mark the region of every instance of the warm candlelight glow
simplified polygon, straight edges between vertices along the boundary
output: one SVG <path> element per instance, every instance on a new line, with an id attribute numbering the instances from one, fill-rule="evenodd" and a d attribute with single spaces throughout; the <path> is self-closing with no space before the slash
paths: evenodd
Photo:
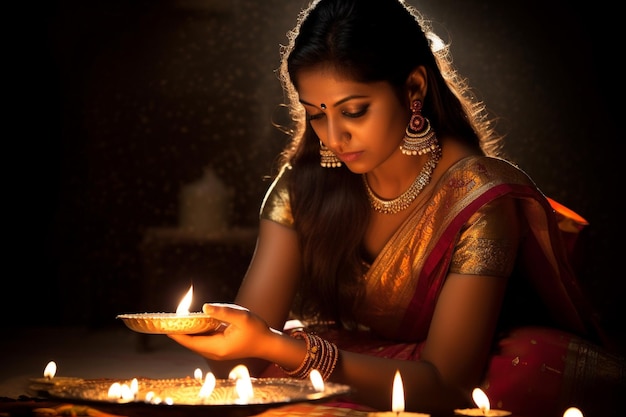
<path id="1" fill-rule="evenodd" d="M 135 400 L 139 391 L 138 381 L 137 378 L 133 378 L 130 385 L 117 382 L 112 383 L 109 388 L 107 396 L 110 399 L 116 400 L 120 402 L 127 402 Z"/>
<path id="2" fill-rule="evenodd" d="M 236 365 L 231 371 L 229 375 L 229 379 L 235 380 L 236 387 L 236 391 L 240 400 L 236 402 L 245 404 L 249 402 L 254 396 L 253 388 L 248 369 L 243 365 Z"/>
<path id="3" fill-rule="evenodd" d="M 193 286 L 190 286 L 190 287 L 187 293 L 183 299 L 182 299 L 177 308 L 176 313 L 177 316 L 182 315 L 189 315 L 189 309 L 191 305 L 193 293 Z"/>
<path id="4" fill-rule="evenodd" d="M 122 320 L 127 327 L 137 332 L 151 334 L 199 334 L 217 330 L 226 324 L 202 312 L 190 312 L 193 295 L 193 285 L 191 285 L 185 296 L 181 300 L 177 308 L 175 313 L 166 312 L 154 313 L 135 313 L 121 314 L 116 317 Z"/>
<path id="5" fill-rule="evenodd" d="M 256 404 L 264 404 L 318 400 L 337 395 L 345 395 L 351 391 L 348 386 L 325 381 L 323 391 L 316 391 L 309 380 L 302 380 L 278 378 L 251 378 L 246 367 L 240 364 L 232 370 L 228 379 L 217 379 L 211 371 L 207 371 L 203 382 L 190 377 L 161 379 L 141 378 L 113 381 L 107 378 L 103 379 L 72 381 L 69 385 L 47 384 L 53 386 L 49 391 L 53 396 L 70 400 L 78 399 L 93 401 L 105 401 L 118 404 L 139 403 L 149 404 L 208 405 L 234 406 Z M 393 417 L 415 415 L 410 413 L 394 413 Z"/>
<path id="6" fill-rule="evenodd" d="M 314 388 L 316 392 L 323 392 L 325 387 L 323 379 L 320 373 L 317 369 L 313 369 L 310 373 L 309 377 Z"/>
<path id="7" fill-rule="evenodd" d="M 488 398 L 486 394 L 479 388 L 475 388 L 472 393 L 472 397 L 474 401 L 478 408 L 482 411 L 484 415 L 488 415 L 490 408 L 490 403 Z"/>
<path id="8" fill-rule="evenodd" d="M 217 382 L 215 377 L 213 373 L 209 371 L 206 375 L 205 380 L 200 390 L 199 395 L 200 398 L 209 398 L 215 388 Z"/>
<path id="9" fill-rule="evenodd" d="M 131 380 L 130 391 L 134 399 L 136 397 L 139 390 L 138 386 L 138 382 L 137 378 L 133 378 L 132 382 Z"/>
<path id="10" fill-rule="evenodd" d="M 578 408 L 574 407 L 570 407 L 564 412 L 563 417 L 583 417 L 583 413 Z"/>
<path id="11" fill-rule="evenodd" d="M 109 388 L 108 393 L 108 398 L 123 402 L 133 401 L 135 399 L 138 392 L 138 383 L 136 379 L 134 379 L 130 386 L 127 384 L 122 384 L 118 382 L 113 383 Z"/>
<path id="12" fill-rule="evenodd" d="M 108 397 L 113 399 L 117 399 L 121 398 L 121 384 L 118 382 L 116 382 L 110 385 L 108 392 Z"/>
<path id="13" fill-rule="evenodd" d="M 479 388 L 475 388 L 472 392 L 472 397 L 475 403 L 478 408 L 458 409 L 454 409 L 455 415 L 472 416 L 487 416 L 491 417 L 510 416 L 512 412 L 505 410 L 495 410 L 490 408 L 490 402 L 485 392 Z"/>
<path id="14" fill-rule="evenodd" d="M 203 374 L 201 369 L 200 368 L 196 368 L 194 372 L 194 378 L 199 381 L 202 381 L 203 377 Z"/>
<path id="15" fill-rule="evenodd" d="M 54 378 L 55 375 L 57 370 L 57 366 L 55 362 L 54 361 L 50 361 L 45 368 L 43 374 L 44 378 L 50 379 Z"/>
<path id="16" fill-rule="evenodd" d="M 163 399 L 152 391 L 150 391 L 146 393 L 145 398 L 145 402 L 150 404 L 154 404 L 157 405 L 163 403 L 170 405 L 171 405 L 175 402 L 169 397 Z"/>
<path id="17" fill-rule="evenodd" d="M 242 365 L 238 365 L 231 369 L 231 370 L 229 374 L 229 379 L 233 380 L 240 379 L 250 378 L 249 373 L 249 372 L 246 366 Z"/>
<path id="18" fill-rule="evenodd" d="M 122 384 L 121 387 L 121 395 L 120 399 L 123 401 L 129 401 L 133 400 L 135 396 L 131 388 L 132 387 L 127 384 Z"/>
<path id="19" fill-rule="evenodd" d="M 417 413 L 413 412 L 405 412 L 405 398 L 403 384 L 399 370 L 396 370 L 392 387 L 392 412 L 375 412 L 367 413 L 367 417 L 430 417 L 430 414 Z"/>
<path id="20" fill-rule="evenodd" d="M 392 392 L 392 412 L 400 412 L 404 411 L 405 405 L 404 393 L 402 380 L 399 371 L 397 370 L 394 377 Z"/>

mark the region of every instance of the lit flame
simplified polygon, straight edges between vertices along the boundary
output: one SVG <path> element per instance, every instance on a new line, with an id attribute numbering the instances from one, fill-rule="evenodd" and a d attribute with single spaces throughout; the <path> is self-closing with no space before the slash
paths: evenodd
<path id="1" fill-rule="evenodd" d="M 116 382 L 110 385 L 108 392 L 108 397 L 117 399 L 121 398 L 121 384 L 118 382 Z"/>
<path id="2" fill-rule="evenodd" d="M 574 407 L 570 407 L 564 412 L 563 417 L 583 417 L 583 413 L 578 408 Z"/>
<path id="3" fill-rule="evenodd" d="M 198 381 L 202 381 L 203 377 L 203 374 L 201 369 L 200 368 L 196 368 L 194 372 L 194 379 L 196 379 Z"/>
<path id="4" fill-rule="evenodd" d="M 490 410 L 490 403 L 488 398 L 486 394 L 479 388 L 475 388 L 472 393 L 472 397 L 474 401 L 478 408 L 482 411 L 484 415 L 487 415 Z"/>
<path id="5" fill-rule="evenodd" d="M 138 386 L 138 382 L 137 378 L 133 378 L 132 382 L 131 380 L 130 391 L 134 399 L 137 395 L 139 390 Z"/>
<path id="6" fill-rule="evenodd" d="M 253 388 L 250 379 L 238 379 L 236 382 L 236 391 L 238 395 L 240 402 L 244 404 L 248 403 L 254 396 L 253 392 Z"/>
<path id="7" fill-rule="evenodd" d="M 136 395 L 132 392 L 132 388 L 127 384 L 122 384 L 121 387 L 121 394 L 120 399 L 123 401 L 129 401 L 134 399 Z"/>
<path id="8" fill-rule="evenodd" d="M 112 383 L 108 391 L 108 398 L 117 400 L 125 402 L 135 400 L 138 392 L 138 380 L 134 377 L 130 385 L 117 382 Z"/>
<path id="9" fill-rule="evenodd" d="M 189 290 L 185 296 L 181 301 L 178 306 L 176 311 L 176 315 L 189 315 L 189 309 L 191 305 L 193 293 L 193 286 L 190 286 Z"/>
<path id="10" fill-rule="evenodd" d="M 238 395 L 240 403 L 246 403 L 254 397 L 253 389 L 248 369 L 243 365 L 238 365 L 233 368 L 229 374 L 229 379 L 235 380 L 236 387 L 236 391 Z"/>
<path id="11" fill-rule="evenodd" d="M 167 397 L 164 399 L 157 395 L 152 391 L 150 391 L 146 393 L 145 398 L 145 402 L 152 404 L 158 405 L 164 403 L 170 405 L 174 404 L 173 403 L 173 399 L 169 397 Z"/>
<path id="12" fill-rule="evenodd" d="M 153 403 L 153 400 L 155 396 L 155 393 L 152 391 L 150 391 L 146 393 L 145 397 L 145 401 L 149 403 Z"/>
<path id="13" fill-rule="evenodd" d="M 213 373 L 209 371 L 206 375 L 205 380 L 200 390 L 199 395 L 200 398 L 209 398 L 212 393 L 216 385 L 216 379 Z"/>
<path id="14" fill-rule="evenodd" d="M 55 362 L 54 361 L 50 361 L 45 368 L 43 374 L 44 378 L 50 379 L 54 378 L 55 375 L 57 370 L 57 366 Z"/>
<path id="15" fill-rule="evenodd" d="M 405 403 L 403 385 L 402 381 L 401 376 L 398 370 L 397 370 L 394 377 L 392 393 L 392 412 L 403 412 L 405 407 Z"/>
<path id="16" fill-rule="evenodd" d="M 325 387 L 323 379 L 320 373 L 317 369 L 313 369 L 310 373 L 310 375 L 309 376 L 314 389 L 316 392 L 320 392 L 324 391 Z"/>
<path id="17" fill-rule="evenodd" d="M 237 379 L 250 378 L 249 373 L 249 372 L 246 366 L 242 365 L 238 365 L 233 368 L 232 369 L 229 374 L 229 379 Z"/>

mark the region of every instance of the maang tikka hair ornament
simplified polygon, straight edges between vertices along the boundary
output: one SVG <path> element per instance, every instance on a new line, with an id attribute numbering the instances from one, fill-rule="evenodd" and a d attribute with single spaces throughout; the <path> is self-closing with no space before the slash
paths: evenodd
<path id="1" fill-rule="evenodd" d="M 333 152 L 320 141 L 320 155 L 321 159 L 320 161 L 320 165 L 325 168 L 336 168 L 341 166 L 342 164 L 341 162 Z"/>
<path id="2" fill-rule="evenodd" d="M 405 136 L 400 147 L 401 152 L 406 155 L 422 155 L 432 151 L 438 147 L 438 141 L 434 132 L 431 128 L 430 121 L 421 114 L 423 104 L 421 100 L 414 100 L 411 105 L 412 116 L 408 125 L 405 131 Z"/>

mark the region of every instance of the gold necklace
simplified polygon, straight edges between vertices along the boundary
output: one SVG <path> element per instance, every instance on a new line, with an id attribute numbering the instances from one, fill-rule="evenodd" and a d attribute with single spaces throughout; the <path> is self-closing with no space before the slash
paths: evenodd
<path id="1" fill-rule="evenodd" d="M 441 157 L 441 149 L 437 145 L 430 153 L 430 157 L 419 174 L 408 189 L 399 196 L 390 200 L 386 200 L 382 199 L 375 194 L 369 185 L 366 174 L 362 175 L 363 180 L 371 207 L 377 211 L 384 214 L 396 214 L 408 208 L 413 202 L 424 188 L 431 180 L 432 174 L 437 164 Z"/>

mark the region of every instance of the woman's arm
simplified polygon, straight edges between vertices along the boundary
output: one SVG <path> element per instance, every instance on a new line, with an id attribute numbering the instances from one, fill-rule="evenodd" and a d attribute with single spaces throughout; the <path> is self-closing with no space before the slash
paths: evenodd
<path id="1" fill-rule="evenodd" d="M 422 353 L 419 361 L 392 360 L 342 351 L 339 363 L 331 379 L 351 386 L 356 390 L 355 397 L 358 402 L 380 409 L 390 409 L 392 384 L 395 371 L 399 370 L 402 376 L 406 400 L 406 410 L 411 411 L 448 411 L 452 408 L 466 406 L 472 389 L 477 386 L 484 371 L 494 334 L 507 279 L 485 276 L 450 274 L 442 290 Z"/>
<path id="2" fill-rule="evenodd" d="M 449 273 L 438 298 L 427 337 L 419 361 L 395 360 L 341 351 L 339 360 L 330 380 L 352 386 L 356 401 L 384 411 L 390 409 L 393 378 L 397 369 L 401 372 L 405 393 L 407 411 L 449 412 L 453 408 L 470 405 L 470 391 L 478 385 L 485 369 L 504 295 L 507 278 L 475 274 Z M 296 369 L 304 359 L 306 348 L 303 341 L 294 339 L 274 329 L 281 329 L 288 314 L 297 286 L 297 278 L 300 272 L 297 240 L 291 229 L 263 220 L 257 250 L 236 301 L 248 309 L 223 306 L 206 305 L 206 312 L 231 324 L 223 333 L 213 336 L 171 336 L 181 344 L 212 360 L 237 360 L 253 357 L 278 364 L 286 369 Z M 510 209 L 495 229 L 512 227 L 508 242 L 516 242 L 519 231 L 515 228 L 515 210 Z M 511 251 L 515 252 L 516 245 L 512 243 Z"/>
<path id="3" fill-rule="evenodd" d="M 421 359 L 416 361 L 388 359 L 342 351 L 336 368 L 330 379 L 351 386 L 354 390 L 354 397 L 358 402 L 381 410 L 390 409 L 393 378 L 396 370 L 401 372 L 405 393 L 407 410 L 438 412 L 468 405 L 469 393 L 479 383 L 491 344 L 506 280 L 494 277 L 451 274 L 442 291 Z M 296 369 L 304 358 L 306 349 L 303 341 L 294 339 L 279 331 L 271 329 L 262 318 L 249 310 L 235 305 L 218 305 L 206 304 L 204 312 L 232 324 L 222 333 L 206 336 L 170 335 L 174 340 L 209 359 L 216 360 L 234 360 L 239 364 L 242 357 L 254 357 L 278 364 L 286 369 Z"/>
<path id="4" fill-rule="evenodd" d="M 235 300 L 236 304 L 252 311 L 263 320 L 266 326 L 276 329 L 282 329 L 288 317 L 297 288 L 300 271 L 300 253 L 296 234 L 294 230 L 269 220 L 261 219 L 256 248 Z M 258 375 L 268 364 L 269 358 L 255 355 L 250 346 L 231 347 L 230 355 L 223 352 L 223 344 L 233 344 L 229 337 L 235 337 L 232 330 L 227 330 L 224 335 L 178 337 L 170 336 L 176 341 L 207 358 L 211 369 L 217 378 L 227 378 L 230 371 L 237 364 L 245 364 L 252 375 Z M 253 339 L 249 342 L 253 345 L 260 344 L 259 340 L 254 340 L 255 334 L 251 331 Z M 302 356 L 304 356 L 304 345 L 302 345 Z"/>
<path id="5" fill-rule="evenodd" d="M 294 230 L 269 220 L 261 219 L 258 242 L 248 270 L 242 282 L 235 300 L 236 304 L 243 306 L 254 312 L 267 322 L 270 327 L 281 329 L 288 317 L 298 287 L 301 271 L 301 259 L 297 236 Z"/>

